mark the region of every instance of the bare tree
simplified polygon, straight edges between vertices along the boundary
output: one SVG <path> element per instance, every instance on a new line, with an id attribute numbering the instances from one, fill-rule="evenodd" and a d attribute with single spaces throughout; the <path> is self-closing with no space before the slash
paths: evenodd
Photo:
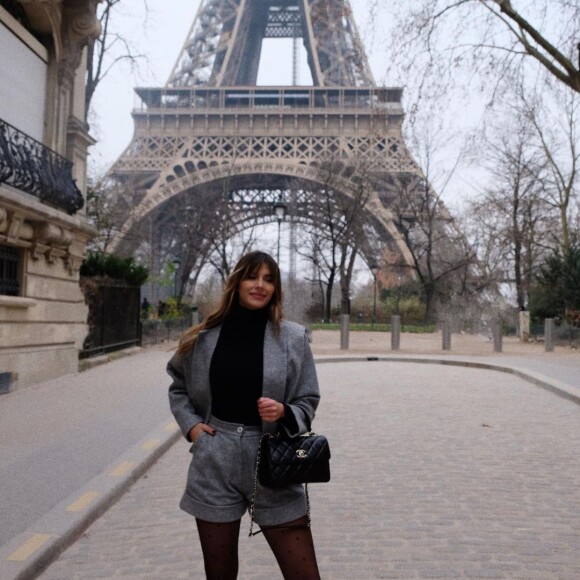
<path id="1" fill-rule="evenodd" d="M 338 264 L 337 257 L 338 239 L 341 231 L 336 221 L 335 190 L 338 173 L 341 166 L 338 161 L 331 159 L 320 164 L 319 173 L 321 186 L 311 191 L 309 200 L 316 223 L 306 227 L 306 231 L 309 242 L 306 246 L 306 250 L 297 250 L 302 256 L 312 263 L 318 274 L 318 282 L 324 290 L 323 318 L 325 322 L 331 322 L 332 296 L 335 281 L 338 274 Z"/>
<path id="2" fill-rule="evenodd" d="M 577 184 L 580 168 L 580 155 L 579 128 L 580 102 L 577 94 L 562 90 L 558 87 L 542 86 L 540 94 L 531 94 L 523 88 L 519 89 L 518 99 L 525 117 L 533 129 L 531 137 L 538 154 L 543 158 L 546 175 L 546 201 L 557 210 L 560 223 L 559 234 L 555 236 L 555 240 L 565 251 L 571 246 L 572 234 L 570 227 L 571 213 L 574 209 L 573 199 L 578 200 Z"/>
<path id="3" fill-rule="evenodd" d="M 336 266 L 329 262 L 326 242 L 319 236 L 314 228 L 306 228 L 303 242 L 297 246 L 296 252 L 312 265 L 313 273 L 311 278 L 305 278 L 310 282 L 315 285 L 320 295 L 320 299 L 321 315 L 324 322 L 330 322 L 332 298 L 331 299 L 332 288 L 336 274 Z M 329 285 L 331 286 L 330 292 Z"/>
<path id="4" fill-rule="evenodd" d="M 105 178 L 89 178 L 86 200 L 86 216 L 93 227 L 97 230 L 97 234 L 89 243 L 89 250 L 103 253 L 107 253 L 111 242 L 119 232 L 126 217 L 126 208 L 121 198 L 118 187 Z"/>
<path id="5" fill-rule="evenodd" d="M 171 268 L 175 279 L 175 295 L 178 302 L 185 296 L 193 296 L 197 283 L 204 268 L 209 263 L 215 231 L 219 228 L 221 216 L 220 212 L 222 201 L 218 192 L 193 190 L 179 195 L 169 200 L 156 212 L 150 218 L 153 235 L 148 245 L 151 258 L 151 271 L 155 277 Z"/>
<path id="6" fill-rule="evenodd" d="M 99 84 L 119 63 L 128 62 L 133 69 L 139 61 L 146 58 L 144 54 L 137 53 L 130 39 L 115 26 L 116 13 L 120 5 L 125 4 L 122 0 L 104 0 L 99 5 L 97 14 L 101 24 L 101 33 L 98 38 L 89 43 L 87 50 L 87 77 L 85 97 L 85 121 L 88 117 L 92 100 Z M 142 1 L 148 11 L 147 0 Z"/>
<path id="7" fill-rule="evenodd" d="M 330 322 L 334 285 L 338 277 L 341 293 L 341 312 L 345 314 L 349 312 L 349 296 L 355 261 L 364 242 L 365 234 L 364 226 L 368 219 L 366 208 L 372 192 L 370 173 L 365 162 L 361 161 L 348 166 L 334 158 L 320 162 L 319 167 L 321 186 L 311 191 L 309 205 L 316 222 L 306 228 L 309 241 L 307 246 L 308 250 L 298 252 L 313 264 L 318 273 L 318 283 L 324 287 L 324 321 Z"/>
<path id="8" fill-rule="evenodd" d="M 250 250 L 255 241 L 255 220 L 245 219 L 239 209 L 234 206 L 230 190 L 230 176 L 224 181 L 219 198 L 219 202 L 214 211 L 212 233 L 209 243 L 208 261 L 216 270 L 223 284 L 230 274 L 232 269 L 239 258 Z"/>
<path id="9" fill-rule="evenodd" d="M 481 75 L 482 82 L 495 88 L 497 81 L 514 70 L 533 62 L 550 76 L 576 92 L 580 92 L 580 72 L 578 64 L 578 40 L 580 36 L 580 3 L 576 0 L 539 0 L 516 6 L 509 0 L 434 0 L 429 2 L 410 0 L 403 8 L 399 2 L 391 15 L 395 22 L 393 29 L 393 59 L 413 70 L 421 80 L 421 90 L 432 90 L 432 82 L 449 83 L 460 69 L 472 80 L 474 73 Z M 382 3 L 377 0 L 368 0 L 374 12 L 380 12 Z"/>
<path id="10" fill-rule="evenodd" d="M 485 273 L 487 285 L 509 284 L 515 288 L 517 306 L 521 310 L 527 309 L 534 273 L 543 254 L 550 223 L 550 207 L 545 198 L 547 163 L 541 151 L 533 145 L 534 127 L 523 111 L 514 105 L 508 107 L 504 115 L 497 119 L 493 133 L 486 139 L 481 156 L 489 171 L 490 183 L 477 198 L 467 205 L 467 214 L 472 241 L 478 252 L 480 272 Z"/>
<path id="11" fill-rule="evenodd" d="M 461 158 L 459 155 L 452 169 L 444 172 L 438 167 L 437 156 L 446 136 L 438 129 L 433 130 L 427 125 L 414 127 L 417 132 L 421 126 L 423 133 L 414 133 L 415 148 L 418 153 L 417 157 L 422 173 L 415 175 L 400 174 L 389 186 L 394 190 L 395 198 L 391 207 L 397 227 L 406 243 L 411 259 L 411 266 L 403 264 L 398 257 L 396 264 L 390 264 L 400 270 L 410 267 L 413 276 L 419 284 L 425 306 L 425 319 L 430 322 L 435 318 L 437 303 L 448 300 L 452 295 L 465 289 L 465 281 L 462 285 L 457 281 L 468 271 L 474 260 L 473 250 L 443 202 L 442 195 Z M 435 190 L 432 184 L 436 180 L 439 184 L 439 191 Z"/>
<path id="12" fill-rule="evenodd" d="M 434 321 L 437 301 L 443 301 L 453 293 L 454 275 L 465 270 L 467 266 L 473 262 L 473 255 L 463 234 L 459 232 L 454 221 L 443 204 L 438 194 L 434 191 L 427 178 L 414 180 L 400 180 L 398 186 L 398 195 L 393 207 L 396 224 L 404 239 L 411 255 L 412 263 L 410 267 L 420 286 L 425 307 L 425 319 L 429 322 Z M 405 265 L 398 260 L 393 266 L 403 270 Z"/>
<path id="13" fill-rule="evenodd" d="M 171 243 L 168 254 L 179 258 L 178 283 L 176 297 L 179 303 L 184 294 L 193 295 L 197 281 L 211 251 L 211 243 L 214 227 L 218 220 L 218 214 L 219 200 L 210 194 L 205 195 L 199 192 L 195 194 L 180 196 L 171 211 L 177 227 L 171 229 L 169 236 Z"/>
<path id="14" fill-rule="evenodd" d="M 366 241 L 368 225 L 368 215 L 366 209 L 373 190 L 373 183 L 368 164 L 358 161 L 354 174 L 350 178 L 351 185 L 349 195 L 341 205 L 345 227 L 339 243 L 339 263 L 341 298 L 341 314 L 350 314 L 350 294 L 355 262 L 358 255 Z"/>

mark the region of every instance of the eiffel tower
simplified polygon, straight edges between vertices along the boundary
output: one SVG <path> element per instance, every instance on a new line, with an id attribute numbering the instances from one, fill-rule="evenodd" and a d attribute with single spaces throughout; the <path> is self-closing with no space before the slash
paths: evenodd
<path id="1" fill-rule="evenodd" d="M 376 87 L 348 0 L 202 0 L 188 37 L 164 88 L 136 88 L 142 106 L 134 111 L 135 133 L 129 146 L 111 168 L 109 176 L 123 191 L 131 211 L 109 249 L 123 253 L 134 253 L 139 236 L 133 234 L 147 223 L 153 236 L 160 237 L 168 226 L 171 203 L 183 195 L 204 195 L 227 184 L 240 221 L 275 222 L 273 206 L 280 191 L 287 191 L 289 183 L 298 181 L 323 188 L 319 166 L 320 159 L 337 158 L 343 161 L 366 159 L 384 184 L 400 175 L 419 175 L 419 170 L 406 149 L 402 136 L 403 113 L 400 88 Z M 303 41 L 313 86 L 256 86 L 263 41 L 269 38 L 288 38 Z M 368 210 L 376 233 L 407 261 L 409 253 L 388 209 L 392 196 L 384 185 L 374 193 Z M 307 208 L 296 198 L 290 217 L 293 223 L 311 219 Z M 344 189 L 347 193 L 349 176 L 343 176 Z"/>

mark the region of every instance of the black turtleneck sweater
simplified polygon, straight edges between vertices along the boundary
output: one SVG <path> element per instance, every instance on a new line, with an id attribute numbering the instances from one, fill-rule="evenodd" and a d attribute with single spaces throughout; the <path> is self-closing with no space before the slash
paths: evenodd
<path id="1" fill-rule="evenodd" d="M 256 426 L 262 425 L 257 408 L 257 401 L 262 395 L 263 373 L 263 357 L 264 335 L 268 317 L 268 309 L 250 310 L 237 304 L 230 316 L 223 324 L 210 365 L 210 380 L 212 396 L 212 414 L 223 421 Z"/>

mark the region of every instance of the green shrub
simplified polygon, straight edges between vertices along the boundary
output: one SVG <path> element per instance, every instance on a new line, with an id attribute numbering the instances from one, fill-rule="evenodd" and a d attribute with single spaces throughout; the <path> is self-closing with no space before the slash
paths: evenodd
<path id="1" fill-rule="evenodd" d="M 80 273 L 81 277 L 107 277 L 124 281 L 131 286 L 140 286 L 145 283 L 149 275 L 149 271 L 147 267 L 136 264 L 132 257 L 124 258 L 112 254 L 94 253 L 89 253 L 84 259 L 80 269 Z"/>
<path id="2" fill-rule="evenodd" d="M 191 311 L 191 305 L 184 303 L 177 303 L 175 297 L 170 297 L 165 303 L 165 307 L 163 315 L 161 318 L 163 320 L 175 320 L 183 318 L 189 315 Z"/>
<path id="3" fill-rule="evenodd" d="M 576 244 L 561 252 L 557 251 L 549 256 L 539 270 L 530 297 L 529 309 L 533 320 L 541 320 L 545 318 L 558 318 L 564 320 L 580 311 L 580 245 Z"/>

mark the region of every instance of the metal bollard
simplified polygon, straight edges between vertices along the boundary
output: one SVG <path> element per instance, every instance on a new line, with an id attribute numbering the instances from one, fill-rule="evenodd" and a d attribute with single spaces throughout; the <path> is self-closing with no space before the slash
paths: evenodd
<path id="1" fill-rule="evenodd" d="M 349 323 L 350 315 L 346 314 L 341 314 L 341 329 L 340 346 L 341 350 L 349 350 Z"/>
<path id="2" fill-rule="evenodd" d="M 451 326 L 450 321 L 446 320 L 442 322 L 442 348 L 445 352 L 451 350 Z"/>
<path id="3" fill-rule="evenodd" d="M 5 394 L 9 393 L 12 389 L 14 377 L 13 373 L 9 372 L 0 372 L 0 394 Z"/>
<path id="4" fill-rule="evenodd" d="M 395 351 L 400 349 L 400 345 L 401 321 L 400 315 L 393 315 L 391 319 L 391 350 Z"/>
<path id="5" fill-rule="evenodd" d="M 493 332 L 494 352 L 502 352 L 503 341 L 502 332 L 502 323 L 501 319 L 493 321 Z"/>
<path id="6" fill-rule="evenodd" d="M 555 322 L 553 318 L 546 318 L 544 324 L 545 352 L 554 352 L 555 335 L 554 337 L 555 331 Z"/>
<path id="7" fill-rule="evenodd" d="M 518 314 L 518 333 L 519 339 L 523 342 L 529 342 L 530 336 L 530 315 L 529 311 L 520 311 Z"/>

